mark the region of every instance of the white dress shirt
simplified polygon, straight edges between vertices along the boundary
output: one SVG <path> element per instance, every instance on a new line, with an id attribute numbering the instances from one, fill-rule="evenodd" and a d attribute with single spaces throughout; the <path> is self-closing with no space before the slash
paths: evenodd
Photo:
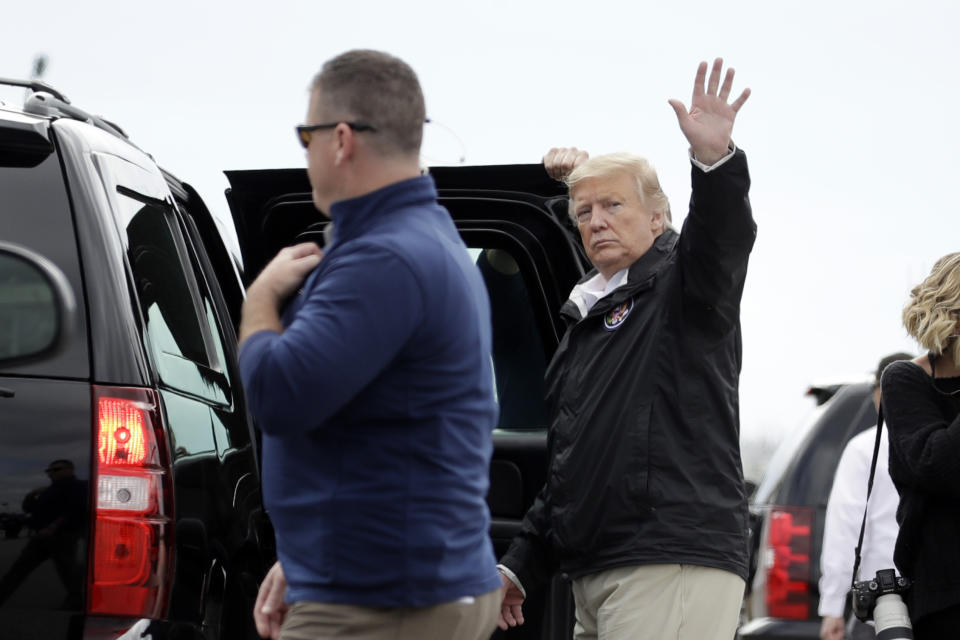
<path id="1" fill-rule="evenodd" d="M 818 611 L 820 616 L 843 617 L 845 597 L 850 587 L 855 552 L 863 514 L 870 468 L 876 437 L 876 429 L 868 429 L 850 440 L 844 450 L 837 468 L 827 507 L 821 558 L 820 599 Z M 874 482 L 870 497 L 858 581 L 874 577 L 877 570 L 894 568 L 893 555 L 898 529 L 895 513 L 900 499 L 887 470 L 889 447 L 887 433 L 884 428 L 881 439 Z"/>
<path id="2" fill-rule="evenodd" d="M 613 275 L 608 282 L 599 272 L 595 276 L 583 283 L 575 285 L 570 295 L 570 300 L 576 304 L 583 319 L 598 300 L 608 295 L 627 282 L 629 268 L 624 268 Z"/>

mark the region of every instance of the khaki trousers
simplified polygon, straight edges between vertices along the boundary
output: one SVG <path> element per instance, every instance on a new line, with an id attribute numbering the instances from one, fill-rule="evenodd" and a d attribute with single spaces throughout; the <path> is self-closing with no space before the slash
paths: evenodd
<path id="1" fill-rule="evenodd" d="M 672 564 L 619 567 L 574 579 L 572 586 L 576 609 L 575 640 L 733 640 L 736 631 L 745 584 L 741 578 L 727 571 L 691 565 Z"/>
<path id="2" fill-rule="evenodd" d="M 280 640 L 319 640 L 338 639 L 363 640 L 488 640 L 498 622 L 501 602 L 501 590 L 497 589 L 479 597 L 422 608 L 382 608 L 304 601 L 294 603 L 288 611 L 280 631 Z"/>

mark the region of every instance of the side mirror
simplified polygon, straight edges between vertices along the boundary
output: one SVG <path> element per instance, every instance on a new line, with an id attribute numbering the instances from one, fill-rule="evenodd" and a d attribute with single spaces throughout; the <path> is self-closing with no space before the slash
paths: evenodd
<path id="1" fill-rule="evenodd" d="M 25 248 L 0 241 L 0 366 L 21 365 L 51 357 L 57 353 L 69 342 L 71 331 L 75 325 L 76 303 L 70 286 L 63 273 L 49 260 Z"/>

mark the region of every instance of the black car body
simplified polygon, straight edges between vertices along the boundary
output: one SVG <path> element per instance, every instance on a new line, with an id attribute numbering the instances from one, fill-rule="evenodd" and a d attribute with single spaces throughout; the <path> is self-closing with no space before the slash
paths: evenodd
<path id="1" fill-rule="evenodd" d="M 819 403 L 807 422 L 777 449 L 751 502 L 751 573 L 745 605 L 746 622 L 738 632 L 738 638 L 772 640 L 817 640 L 820 636 L 819 598 L 820 560 L 826 508 L 836 468 L 845 445 L 852 437 L 876 424 L 877 413 L 873 404 L 873 384 L 868 382 L 813 386 L 808 392 Z"/>
<path id="2" fill-rule="evenodd" d="M 55 93 L 33 93 L 24 110 L 0 107 L 0 238 L 47 257 L 65 276 L 77 301 L 76 322 L 65 348 L 40 361 L 0 368 L 0 638 L 90 639 L 126 637 L 177 638 L 256 638 L 250 614 L 259 581 L 274 558 L 272 530 L 261 503 L 256 444 L 236 372 L 235 322 L 244 296 L 237 268 L 209 212 L 191 188 L 161 169 L 114 125 L 82 113 Z M 17 341 L 30 333 L 37 319 L 28 303 L 7 299 L 0 341 Z"/>
<path id="3" fill-rule="evenodd" d="M 326 220 L 314 207 L 305 169 L 226 172 L 231 185 L 227 193 L 243 255 L 241 272 L 205 206 L 189 186 L 161 170 L 110 123 L 60 112 L 45 116 L 0 110 L 0 190 L 5 202 L 0 222 L 0 239 L 14 241 L 48 257 L 68 276 L 80 309 L 76 338 L 56 357 L 29 366 L 0 369 L 0 387 L 12 389 L 14 398 L 0 398 L 0 520 L 13 534 L 10 542 L 0 538 L 0 576 L 8 570 L 27 541 L 30 516 L 20 508 L 26 494 L 44 484 L 43 469 L 55 459 L 73 460 L 78 480 L 88 483 L 76 558 L 68 573 L 80 581 L 67 587 L 56 562 L 48 558 L 0 608 L 0 639 L 25 637 L 93 639 L 150 634 L 150 638 L 252 638 L 250 609 L 259 580 L 275 556 L 271 529 L 261 503 L 256 432 L 248 419 L 236 369 L 236 330 L 245 287 L 282 247 L 307 239 L 322 244 Z M 565 186 L 549 178 L 541 165 L 431 168 L 440 196 L 484 276 L 490 297 L 493 325 L 493 357 L 500 414 L 490 471 L 491 536 L 496 554 L 503 555 L 544 481 L 548 465 L 543 376 L 566 326 L 558 313 L 572 288 L 590 266 L 568 214 Z M 573 610 L 569 584 L 560 576 L 524 604 L 526 624 L 494 637 L 561 640 L 572 636 Z M 118 460 L 117 437 L 100 439 L 102 423 L 123 426 L 131 414 L 143 423 L 144 452 L 131 469 L 129 446 Z M 140 474 L 150 496 L 132 524 L 120 508 L 97 510 L 101 494 L 131 501 L 130 477 Z M 113 572 L 103 558 L 142 551 L 143 561 L 122 575 L 123 564 Z M 141 547 L 115 537 L 132 528 L 151 544 Z M 487 258 L 507 255 L 517 268 L 503 272 Z"/>
<path id="4" fill-rule="evenodd" d="M 304 169 L 230 172 L 228 198 L 244 253 L 242 275 L 206 207 L 191 187 L 160 169 L 113 124 L 85 115 L 52 94 L 36 93 L 28 110 L 0 108 L 0 238 L 44 255 L 63 272 L 76 296 L 78 312 L 72 340 L 57 354 L 33 364 L 0 367 L 0 437 L 0 578 L 14 571 L 13 588 L 0 604 L 0 638 L 154 638 L 254 638 L 250 613 L 258 582 L 275 557 L 272 530 L 261 503 L 256 432 L 248 418 L 236 368 L 236 332 L 245 286 L 281 247 L 306 238 L 321 242 L 325 219 L 314 209 Z M 503 554 L 543 482 L 547 471 L 543 373 L 564 331 L 558 309 L 589 265 L 568 215 L 565 189 L 536 165 L 433 169 L 439 192 L 485 277 L 491 299 L 497 391 L 501 409 L 490 473 L 491 534 L 496 552 Z M 58 545 L 18 563 L 28 545 L 49 533 L 26 503 L 52 485 L 43 475 L 65 459 L 72 463 L 70 514 Z M 566 638 L 572 631 L 570 587 L 558 576 L 549 589 L 526 602 L 526 625 L 502 635 L 513 638 Z M 501 273 L 487 259 L 494 250 L 512 258 L 517 270 Z"/>

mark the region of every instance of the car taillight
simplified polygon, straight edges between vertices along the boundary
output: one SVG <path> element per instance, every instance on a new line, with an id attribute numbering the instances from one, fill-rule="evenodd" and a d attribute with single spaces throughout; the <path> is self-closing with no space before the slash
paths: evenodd
<path id="1" fill-rule="evenodd" d="M 766 571 L 766 598 L 767 614 L 772 617 L 794 619 L 808 619 L 811 613 L 810 570 L 811 532 L 813 520 L 813 510 L 805 507 L 793 507 L 773 506 L 769 511 L 768 530 L 764 559 Z"/>
<path id="2" fill-rule="evenodd" d="M 88 613 L 101 615 L 155 618 L 162 615 L 166 607 L 172 578 L 173 542 L 172 483 L 169 454 L 158 397 L 155 391 L 147 389 L 94 386 L 93 390 L 95 443 L 93 473 L 95 509 L 90 550 Z"/>

